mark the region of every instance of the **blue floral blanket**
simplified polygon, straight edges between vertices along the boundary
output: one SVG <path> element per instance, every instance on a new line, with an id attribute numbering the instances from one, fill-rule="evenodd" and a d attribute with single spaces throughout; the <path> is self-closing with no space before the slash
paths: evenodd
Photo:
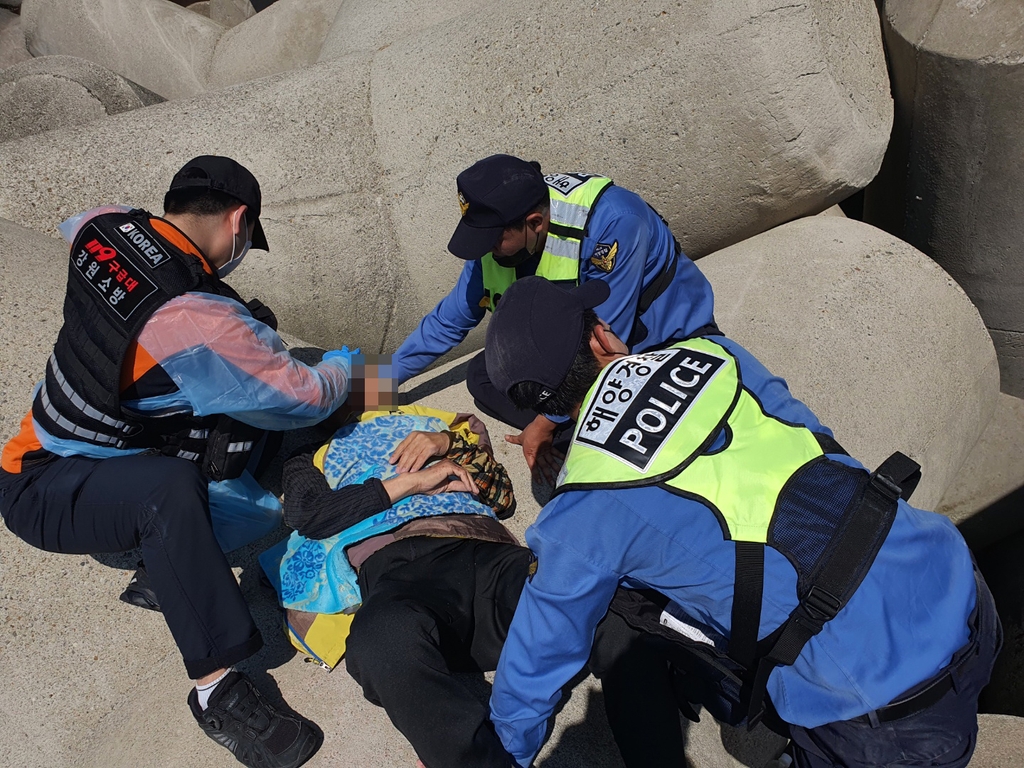
<path id="1" fill-rule="evenodd" d="M 399 501 L 391 507 L 327 539 L 310 540 L 293 531 L 290 537 L 264 552 L 258 559 L 276 590 L 283 607 L 302 611 L 331 614 L 354 611 L 361 602 L 356 576 L 345 553 L 345 548 L 368 538 L 391 531 L 415 518 L 449 514 L 495 515 L 491 508 L 477 501 L 469 493 L 445 493 L 432 496 L 415 495 Z M 390 414 L 344 426 L 332 438 L 323 457 L 323 472 L 331 489 L 364 482 L 371 478 L 388 479 L 398 474 L 387 460 L 401 441 L 413 431 L 443 431 L 449 427 L 443 420 L 432 416 Z"/>

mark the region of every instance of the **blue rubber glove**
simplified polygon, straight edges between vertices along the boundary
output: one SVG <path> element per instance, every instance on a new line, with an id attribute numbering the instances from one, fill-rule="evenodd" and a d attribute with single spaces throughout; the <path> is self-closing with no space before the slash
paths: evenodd
<path id="1" fill-rule="evenodd" d="M 323 355 L 322 360 L 337 360 L 343 363 L 348 378 L 351 379 L 352 365 L 352 356 L 362 353 L 359 348 L 351 350 L 345 345 L 339 350 L 328 351 Z"/>

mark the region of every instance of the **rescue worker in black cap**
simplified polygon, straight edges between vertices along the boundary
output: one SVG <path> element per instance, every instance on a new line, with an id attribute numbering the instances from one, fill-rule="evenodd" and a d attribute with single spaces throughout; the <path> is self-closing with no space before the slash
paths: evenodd
<path id="1" fill-rule="evenodd" d="M 562 688 L 587 662 L 604 687 L 608 719 L 629 768 L 685 764 L 679 709 L 695 718 L 693 703 L 732 725 L 763 723 L 791 738 L 790 753 L 796 768 L 874 768 L 881 766 L 964 768 L 976 747 L 978 695 L 988 681 L 1002 637 L 994 603 L 960 533 L 947 518 L 907 504 L 921 468 L 897 453 L 872 474 L 847 454 L 816 416 L 739 344 L 723 336 L 693 338 L 635 355 L 596 312 L 608 294 L 598 280 L 569 291 L 533 277 L 511 286 L 487 329 L 486 362 L 491 381 L 521 407 L 577 418 L 575 431 L 554 496 L 525 535 L 538 567 L 521 594 L 496 672 L 491 699 L 492 720 L 503 745 L 526 768 L 540 748 Z"/>
<path id="2" fill-rule="evenodd" d="M 610 295 L 598 310 L 632 350 L 639 353 L 668 341 L 714 330 L 712 287 L 692 261 L 686 257 L 665 222 L 642 198 L 602 176 L 584 173 L 542 173 L 539 164 L 500 153 L 480 160 L 457 177 L 458 199 L 462 217 L 447 248 L 466 263 L 455 287 L 421 322 L 393 355 L 394 377 L 403 382 L 457 345 L 497 305 L 507 288 L 523 276 L 538 275 L 558 284 L 576 285 L 600 278 L 611 287 Z M 565 419 L 552 420 L 533 411 L 516 409 L 489 381 L 481 353 L 470 364 L 466 383 L 480 410 L 524 431 L 506 439 L 522 445 L 528 464 L 553 480 L 560 458 L 551 452 L 552 434 Z"/>
<path id="3" fill-rule="evenodd" d="M 123 206 L 108 206 L 76 216 L 62 227 L 71 246 L 63 326 L 20 433 L 3 448 L 0 476 L 0 511 L 8 528 L 27 543 L 46 551 L 78 554 L 126 551 L 140 546 L 153 592 L 195 686 L 187 702 L 201 729 L 248 767 L 293 768 L 302 764 L 320 748 L 323 734 L 306 718 L 275 708 L 234 665 L 259 651 L 263 641 L 211 527 L 208 483 L 238 477 L 266 432 L 316 424 L 340 407 L 348 395 L 351 361 L 343 350 L 329 353 L 312 368 L 292 358 L 278 334 L 272 313 L 257 302 L 248 305 L 222 279 L 243 260 L 249 248 L 269 249 L 260 219 L 261 191 L 249 170 L 227 157 L 201 156 L 189 161 L 174 177 L 164 201 L 164 218 Z"/>

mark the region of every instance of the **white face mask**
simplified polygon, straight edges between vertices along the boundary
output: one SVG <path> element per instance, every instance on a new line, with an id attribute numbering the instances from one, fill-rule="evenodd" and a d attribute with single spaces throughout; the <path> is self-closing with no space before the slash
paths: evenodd
<path id="1" fill-rule="evenodd" d="M 217 273 L 220 278 L 224 278 L 230 274 L 241 262 L 251 247 L 252 241 L 247 239 L 236 257 L 235 252 L 235 244 L 237 237 L 233 235 L 232 257 L 226 263 L 217 269 Z M 248 233 L 248 228 L 243 213 L 242 220 L 243 231 Z"/>

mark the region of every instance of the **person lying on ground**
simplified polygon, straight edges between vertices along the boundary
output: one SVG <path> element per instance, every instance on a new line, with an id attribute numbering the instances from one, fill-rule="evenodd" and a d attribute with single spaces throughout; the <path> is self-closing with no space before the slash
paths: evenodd
<path id="1" fill-rule="evenodd" d="M 455 673 L 493 670 L 520 592 L 534 560 L 497 519 L 511 515 L 516 505 L 506 470 L 494 460 L 486 428 L 476 417 L 408 405 L 389 411 L 366 411 L 341 428 L 327 444 L 303 450 L 286 462 L 283 477 L 285 521 L 296 529 L 289 539 L 260 558 L 293 622 L 297 615 L 353 613 L 344 647 L 347 668 L 370 702 L 382 707 L 428 768 L 507 767 L 514 765 L 490 727 L 486 705 Z"/>

